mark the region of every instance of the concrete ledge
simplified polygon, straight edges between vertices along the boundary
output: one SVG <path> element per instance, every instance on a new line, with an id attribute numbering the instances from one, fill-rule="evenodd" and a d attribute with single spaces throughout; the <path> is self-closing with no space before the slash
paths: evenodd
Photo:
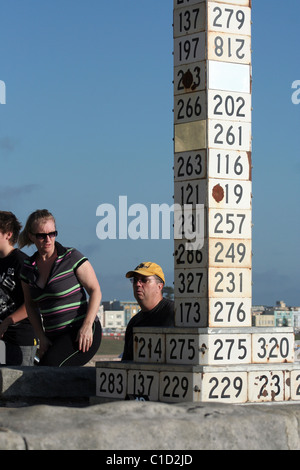
<path id="1" fill-rule="evenodd" d="M 0 367 L 0 403 L 11 402 L 26 402 L 30 403 L 53 402 L 57 399 L 61 401 L 71 400 L 75 403 L 79 403 L 86 400 L 95 395 L 96 385 L 96 371 L 94 367 L 68 367 L 64 368 L 48 367 Z"/>

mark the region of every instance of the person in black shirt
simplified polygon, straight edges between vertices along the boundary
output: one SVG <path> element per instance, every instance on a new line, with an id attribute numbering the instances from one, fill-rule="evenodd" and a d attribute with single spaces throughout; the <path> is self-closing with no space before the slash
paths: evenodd
<path id="1" fill-rule="evenodd" d="M 5 358 L 0 357 L 0 363 L 13 366 L 33 366 L 37 343 L 31 323 L 29 321 L 24 303 L 24 297 L 20 277 L 20 273 L 24 260 L 28 256 L 18 249 L 13 248 L 17 241 L 21 226 L 15 215 L 10 212 L 0 211 L 0 338 L 5 344 Z"/>
<path id="2" fill-rule="evenodd" d="M 131 278 L 133 285 L 133 293 L 141 309 L 136 315 L 131 318 L 126 329 L 124 350 L 122 357 L 122 361 L 133 361 L 133 327 L 149 326 L 174 327 L 174 301 L 163 298 L 162 292 L 165 281 L 164 274 L 161 267 L 155 263 L 151 262 L 143 262 L 132 271 L 127 272 L 126 277 Z"/>

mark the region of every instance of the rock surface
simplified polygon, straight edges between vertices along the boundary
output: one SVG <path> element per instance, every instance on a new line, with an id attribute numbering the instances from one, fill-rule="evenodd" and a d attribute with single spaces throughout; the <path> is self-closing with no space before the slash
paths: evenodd
<path id="1" fill-rule="evenodd" d="M 244 450 L 248 449 L 289 450 L 299 449 L 298 421 L 300 416 L 299 407 L 294 405 L 254 406 L 239 406 L 203 404 L 199 405 L 192 403 L 171 405 L 159 403 L 124 401 L 78 408 L 43 405 L 9 409 L 0 408 L 0 450 L 7 450 L 168 450 Z"/>

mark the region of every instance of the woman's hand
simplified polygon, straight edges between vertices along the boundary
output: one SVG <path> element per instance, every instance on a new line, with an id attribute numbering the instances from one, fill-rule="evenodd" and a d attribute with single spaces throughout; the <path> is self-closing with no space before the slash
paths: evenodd
<path id="1" fill-rule="evenodd" d="M 92 326 L 87 325 L 83 324 L 81 328 L 79 330 L 77 336 L 77 340 L 79 343 L 79 350 L 83 352 L 83 353 L 88 351 L 91 346 L 93 342 L 93 335 Z"/>

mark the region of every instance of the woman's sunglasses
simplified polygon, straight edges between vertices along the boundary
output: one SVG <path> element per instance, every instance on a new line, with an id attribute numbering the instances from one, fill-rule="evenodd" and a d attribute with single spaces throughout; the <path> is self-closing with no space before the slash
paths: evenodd
<path id="1" fill-rule="evenodd" d="M 32 234 L 39 240 L 44 240 L 44 242 L 47 238 L 48 236 L 51 239 L 55 238 L 58 234 L 57 230 L 52 232 L 46 233 L 40 233 Z"/>

